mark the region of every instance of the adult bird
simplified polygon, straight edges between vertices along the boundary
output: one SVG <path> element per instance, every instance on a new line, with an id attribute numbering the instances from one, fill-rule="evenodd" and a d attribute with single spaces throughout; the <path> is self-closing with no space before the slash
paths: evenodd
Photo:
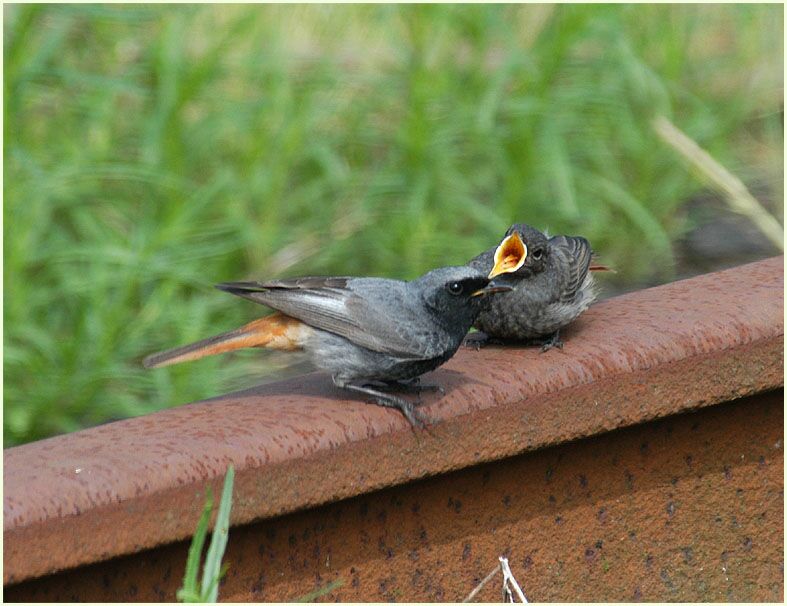
<path id="1" fill-rule="evenodd" d="M 316 368 L 329 372 L 338 387 L 370 396 L 380 405 L 399 409 L 413 426 L 423 426 L 423 421 L 410 401 L 384 391 L 390 389 L 419 390 L 423 388 L 409 382 L 421 375 L 436 368 L 453 356 L 481 309 L 480 301 L 487 295 L 508 291 L 512 287 L 492 285 L 484 273 L 466 266 L 438 268 L 410 282 L 382 278 L 314 277 L 258 282 L 239 282 L 218 284 L 219 289 L 270 307 L 277 312 L 230 331 L 187 345 L 149 356 L 142 363 L 150 369 L 244 348 L 259 347 L 288 351 L 305 350 Z"/>

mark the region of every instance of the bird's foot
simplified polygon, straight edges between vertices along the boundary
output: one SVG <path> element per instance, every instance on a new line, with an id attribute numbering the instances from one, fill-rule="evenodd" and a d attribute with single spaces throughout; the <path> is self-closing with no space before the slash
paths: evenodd
<path id="1" fill-rule="evenodd" d="M 478 351 L 488 344 L 490 339 L 486 333 L 480 332 L 473 332 L 466 336 L 463 343 L 465 347 L 474 349 Z"/>
<path id="2" fill-rule="evenodd" d="M 402 391 L 419 394 L 425 391 L 436 391 L 445 396 L 445 389 L 439 385 L 435 384 L 421 383 L 419 377 L 407 380 L 398 380 L 385 382 L 389 388 Z"/>
<path id="3" fill-rule="evenodd" d="M 408 421 L 414 429 L 424 429 L 431 434 L 427 425 L 432 422 L 427 416 L 417 410 L 415 404 L 404 399 L 378 390 L 369 385 L 359 385 L 347 384 L 342 386 L 348 390 L 365 394 L 372 397 L 375 404 L 389 408 L 398 409 Z"/>
<path id="4" fill-rule="evenodd" d="M 477 351 L 489 345 L 505 345 L 506 341 L 498 338 L 492 337 L 485 333 L 480 331 L 469 334 L 466 338 L 463 343 L 465 347 L 474 349 Z"/>
<path id="5" fill-rule="evenodd" d="M 417 405 L 407 400 L 388 394 L 374 397 L 374 402 L 378 405 L 386 407 L 398 409 L 408 421 L 414 429 L 426 429 L 429 419 L 417 409 Z"/>
<path id="6" fill-rule="evenodd" d="M 540 343 L 541 347 L 541 352 L 543 353 L 553 348 L 563 349 L 564 344 L 562 340 L 560 340 L 559 334 L 560 330 L 557 330 L 545 340 Z"/>

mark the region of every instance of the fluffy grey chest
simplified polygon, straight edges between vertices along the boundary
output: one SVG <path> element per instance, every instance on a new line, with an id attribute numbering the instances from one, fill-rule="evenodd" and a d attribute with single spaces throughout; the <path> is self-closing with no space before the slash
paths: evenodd
<path id="1" fill-rule="evenodd" d="M 573 299 L 569 301 L 539 301 L 528 294 L 526 286 L 518 288 L 513 292 L 495 296 L 488 299 L 474 326 L 490 336 L 505 339 L 531 339 L 548 336 L 573 321 L 592 303 L 596 296 L 592 277 L 589 273 Z"/>

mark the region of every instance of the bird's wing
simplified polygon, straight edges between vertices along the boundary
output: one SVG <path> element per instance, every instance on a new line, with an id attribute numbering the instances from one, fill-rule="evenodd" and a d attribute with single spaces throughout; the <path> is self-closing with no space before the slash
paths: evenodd
<path id="1" fill-rule="evenodd" d="M 369 278 L 309 277 L 290 280 L 274 280 L 263 282 L 241 282 L 218 284 L 217 288 L 268 306 L 318 329 L 336 334 L 368 349 L 406 359 L 428 359 L 436 356 L 435 350 L 440 348 L 434 337 L 429 335 L 428 324 L 424 331 L 425 319 L 419 316 L 413 302 L 408 300 L 404 282 Z"/>
<path id="2" fill-rule="evenodd" d="M 592 255 L 592 251 L 589 241 L 582 237 L 561 236 L 549 238 L 550 246 L 557 259 L 561 273 L 564 277 L 559 294 L 559 300 L 569 302 L 573 300 L 581 287 L 587 275 Z"/>

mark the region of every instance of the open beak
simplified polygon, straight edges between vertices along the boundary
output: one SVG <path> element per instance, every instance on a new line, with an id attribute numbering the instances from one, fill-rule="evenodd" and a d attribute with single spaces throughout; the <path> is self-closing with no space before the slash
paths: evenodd
<path id="1" fill-rule="evenodd" d="M 494 255 L 494 265 L 487 278 L 491 279 L 502 274 L 516 272 L 524 263 L 527 256 L 527 247 L 522 240 L 516 231 L 503 240 L 497 248 Z"/>
<path id="2" fill-rule="evenodd" d="M 491 294 L 506 292 L 514 290 L 512 286 L 497 284 L 492 280 L 485 288 L 477 290 L 471 294 L 472 297 L 485 296 Z"/>

